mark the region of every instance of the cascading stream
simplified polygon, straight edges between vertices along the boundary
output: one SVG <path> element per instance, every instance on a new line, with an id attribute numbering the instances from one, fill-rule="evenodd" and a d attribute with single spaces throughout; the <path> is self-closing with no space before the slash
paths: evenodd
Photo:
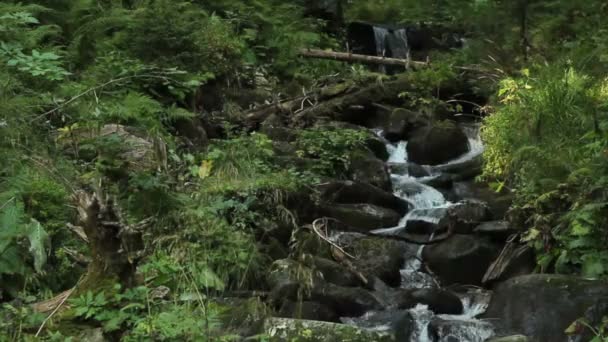
<path id="1" fill-rule="evenodd" d="M 472 127 L 462 126 L 469 139 L 469 152 L 445 164 L 424 168 L 430 172 L 431 176 L 417 177 L 409 175 L 408 168 L 407 141 L 402 141 L 395 145 L 387 143 L 387 149 L 390 156 L 388 161 L 391 165 L 402 164 L 403 167 L 392 168 L 391 178 L 393 182 L 393 190 L 395 195 L 409 202 L 412 209 L 404 216 L 396 227 L 381 228 L 373 232 L 384 234 L 397 234 L 403 230 L 407 230 L 408 223 L 415 220 L 437 223 L 443 218 L 448 208 L 456 204 L 448 202 L 440 191 L 423 183 L 429 179 L 441 175 L 442 170 L 461 163 L 465 163 L 479 156 L 483 151 L 483 145 L 478 133 L 478 127 Z M 419 305 L 407 311 L 415 323 L 409 334 L 409 341 L 403 342 L 436 342 L 453 341 L 482 342 L 493 335 L 493 327 L 488 323 L 474 319 L 486 310 L 490 298 L 486 291 L 473 291 L 460 295 L 464 310 L 462 315 L 436 315 L 425 305 Z M 422 253 L 424 246 L 420 246 L 416 257 L 407 259 L 404 264 L 401 271 L 403 289 L 419 289 L 436 287 L 437 281 L 430 275 L 422 271 Z M 348 323 L 376 330 L 387 330 L 391 329 L 389 318 L 392 314 L 384 312 L 371 312 L 361 318 L 344 320 Z M 438 340 L 431 337 L 429 333 L 429 325 L 435 317 L 461 323 L 454 331 Z M 382 131 L 376 130 L 377 135 L 382 136 Z"/>

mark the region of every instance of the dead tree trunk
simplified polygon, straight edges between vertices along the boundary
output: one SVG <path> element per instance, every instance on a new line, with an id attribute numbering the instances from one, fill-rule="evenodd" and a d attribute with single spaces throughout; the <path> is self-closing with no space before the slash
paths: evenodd
<path id="1" fill-rule="evenodd" d="M 117 282 L 126 287 L 132 285 L 137 263 L 141 256 L 143 248 L 141 229 L 149 224 L 150 220 L 145 220 L 135 225 L 126 224 L 117 205 L 114 200 L 109 198 L 99 189 L 92 193 L 80 191 L 74 195 L 78 211 L 78 221 L 86 235 L 90 249 L 91 259 L 86 273 L 77 290 L 79 292 L 102 287 L 110 283 Z"/>
<path id="2" fill-rule="evenodd" d="M 429 64 L 425 62 L 413 61 L 406 59 L 399 59 L 365 55 L 348 53 L 329 51 L 314 49 L 302 49 L 299 54 L 304 57 L 313 58 L 328 59 L 346 62 L 354 63 L 375 64 L 384 65 L 403 66 L 407 68 L 418 68 L 425 67 Z"/>

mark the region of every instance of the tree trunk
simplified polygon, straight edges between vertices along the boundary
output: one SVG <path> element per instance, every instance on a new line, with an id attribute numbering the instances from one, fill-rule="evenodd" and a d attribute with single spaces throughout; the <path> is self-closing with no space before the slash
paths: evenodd
<path id="1" fill-rule="evenodd" d="M 375 64 L 384 65 L 403 66 L 407 68 L 419 68 L 428 66 L 427 62 L 413 61 L 406 59 L 399 59 L 365 55 L 330 51 L 311 49 L 304 49 L 300 50 L 300 56 L 311 58 L 328 59 L 346 62 L 355 63 Z"/>
<path id="2" fill-rule="evenodd" d="M 144 221 L 136 226 L 130 226 L 125 223 L 115 202 L 106 198 L 100 189 L 92 193 L 81 191 L 77 192 L 74 197 L 78 207 L 79 223 L 86 234 L 89 243 L 91 261 L 88 266 L 87 271 L 76 292 L 81 292 L 102 287 L 117 281 L 126 288 L 132 285 L 137 262 L 144 247 L 139 229 L 148 223 Z"/>

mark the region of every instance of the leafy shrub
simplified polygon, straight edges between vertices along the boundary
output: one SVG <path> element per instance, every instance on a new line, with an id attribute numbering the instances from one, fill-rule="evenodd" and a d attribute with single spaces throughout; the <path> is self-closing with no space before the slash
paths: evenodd
<path id="1" fill-rule="evenodd" d="M 26 279 L 32 276 L 35 272 L 39 273 L 43 271 L 43 267 L 46 263 L 47 259 L 47 254 L 50 247 L 50 240 L 47 233 L 39 222 L 33 219 L 27 222 L 23 209 L 23 205 L 15 199 L 10 199 L 6 202 L 3 202 L 0 208 L 0 277 L 2 284 L 0 290 L 5 291 L 14 297 Z"/>
<path id="2" fill-rule="evenodd" d="M 604 190 L 608 180 L 605 176 L 608 167 L 605 158 L 608 141 L 605 131 L 607 122 L 596 114 L 608 103 L 605 80 L 592 78 L 571 68 L 563 70 L 548 67 L 540 70 L 536 79 L 526 70 L 521 78 L 504 80 L 500 92 L 503 105 L 498 112 L 486 120 L 482 135 L 487 144 L 485 156 L 484 177 L 495 182 L 498 187 L 508 187 L 514 190 L 517 196 L 517 204 L 524 210 L 531 210 L 535 213 L 525 223 L 530 229 L 525 239 L 535 246 L 539 255 L 539 266 L 544 270 L 553 270 L 566 273 L 581 273 L 586 276 L 596 277 L 608 274 L 603 265 L 608 259 L 608 254 L 603 247 L 608 226 L 606 206 L 608 195 Z"/>
<path id="3" fill-rule="evenodd" d="M 299 149 L 298 153 L 301 157 L 314 158 L 317 162 L 313 169 L 317 172 L 325 176 L 341 176 L 348 169 L 354 154 L 364 148 L 366 142 L 369 137 L 369 132 L 350 129 L 308 129 L 300 131 L 296 143 Z"/>

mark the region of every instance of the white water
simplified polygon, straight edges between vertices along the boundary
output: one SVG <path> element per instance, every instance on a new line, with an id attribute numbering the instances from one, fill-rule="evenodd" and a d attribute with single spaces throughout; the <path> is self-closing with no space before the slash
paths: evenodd
<path id="1" fill-rule="evenodd" d="M 396 227 L 381 228 L 374 231 L 375 233 L 390 234 L 396 234 L 407 229 L 408 222 L 416 220 L 437 223 L 443 218 L 450 206 L 454 205 L 446 200 L 441 192 L 423 182 L 439 175 L 445 168 L 469 161 L 483 153 L 484 148 L 476 127 L 466 127 L 462 127 L 469 138 L 470 150 L 465 154 L 453 160 L 441 165 L 424 167 L 432 176 L 414 177 L 409 175 L 406 167 L 395 168 L 397 173 L 391 173 L 394 194 L 410 203 L 412 208 L 400 221 Z M 474 318 L 486 311 L 490 298 L 487 292 L 480 290 L 476 290 L 460 295 L 463 306 L 463 315 L 436 315 L 424 305 L 419 305 L 412 309 L 408 310 L 409 314 L 415 321 L 415 326 L 409 335 L 411 339 L 403 342 L 445 342 L 449 341 L 472 342 L 482 342 L 494 335 L 493 325 Z M 422 253 L 424 246 L 420 246 L 416 257 L 407 259 L 401 270 L 402 283 L 401 288 L 406 289 L 416 289 L 438 287 L 437 281 L 432 276 L 422 271 Z M 390 155 L 388 162 L 395 164 L 408 164 L 407 142 L 403 141 L 395 145 L 387 143 L 387 149 Z M 378 317 L 381 313 L 369 313 L 369 315 L 346 322 L 370 328 L 370 324 L 376 324 L 372 328 L 380 330 L 389 330 L 392 325 L 378 322 L 383 320 Z M 441 336 L 432 338 L 429 333 L 429 324 L 436 318 L 449 321 L 453 324 L 439 332 Z M 381 137 L 382 131 L 375 131 Z"/>

